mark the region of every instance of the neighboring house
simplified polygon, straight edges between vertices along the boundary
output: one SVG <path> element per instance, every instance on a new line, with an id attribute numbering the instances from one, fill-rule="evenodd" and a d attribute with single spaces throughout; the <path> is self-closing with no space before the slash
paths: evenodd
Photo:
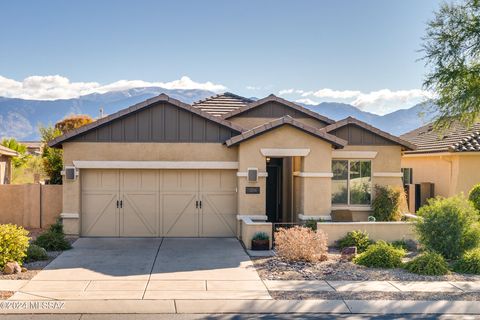
<path id="1" fill-rule="evenodd" d="M 0 145 L 0 185 L 3 184 L 10 184 L 12 179 L 12 157 L 14 157 L 18 155 L 19 154 L 15 151 L 4 146 Z"/>
<path id="2" fill-rule="evenodd" d="M 65 164 L 63 217 L 74 230 L 69 232 L 89 236 L 152 236 L 183 237 L 234 236 L 238 234 L 237 221 L 243 217 L 276 222 L 295 222 L 308 219 L 328 219 L 338 211 L 351 210 L 355 219 L 366 219 L 371 209 L 372 185 L 402 185 L 400 165 L 402 151 L 414 149 L 414 145 L 353 118 L 349 118 L 336 122 L 296 104 L 273 95 L 254 101 L 229 93 L 224 93 L 190 105 L 171 98 L 164 94 L 125 109 L 70 132 L 49 142 L 52 147 L 63 148 Z"/>
<path id="3" fill-rule="evenodd" d="M 18 142 L 26 146 L 28 154 L 38 156 L 42 154 L 43 143 L 40 141 L 20 141 Z"/>
<path id="4" fill-rule="evenodd" d="M 424 126 L 400 136 L 419 147 L 415 150 L 405 152 L 402 158 L 402 168 L 408 175 L 406 183 L 419 183 L 428 182 L 434 184 L 434 191 L 435 195 L 446 197 L 458 194 L 462 192 L 467 195 L 474 185 L 480 183 L 480 122 L 468 128 L 458 123 L 453 124 L 447 131 L 438 131 L 434 130 L 432 124 Z"/>

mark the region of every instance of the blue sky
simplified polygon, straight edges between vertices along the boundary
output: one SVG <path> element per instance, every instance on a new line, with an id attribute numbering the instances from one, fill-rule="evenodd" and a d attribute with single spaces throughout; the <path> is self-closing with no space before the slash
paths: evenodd
<path id="1" fill-rule="evenodd" d="M 441 3 L 437 0 L 413 0 L 391 1 L 380 0 L 282 1 L 109 1 L 105 0 L 59 1 L 25 1 L 17 0 L 0 3 L 0 96 L 47 99 L 73 96 L 91 91 L 107 90 L 151 82 L 168 87 L 198 87 L 217 91 L 228 90 L 242 95 L 261 97 L 269 93 L 280 94 L 288 99 L 308 103 L 335 101 L 352 103 L 362 109 L 382 114 L 395 109 L 408 107 L 421 100 L 425 93 L 420 90 L 425 69 L 419 51 L 426 21 L 432 17 L 432 13 Z M 119 80 L 141 80 L 145 82 L 122 82 L 118 85 Z"/>

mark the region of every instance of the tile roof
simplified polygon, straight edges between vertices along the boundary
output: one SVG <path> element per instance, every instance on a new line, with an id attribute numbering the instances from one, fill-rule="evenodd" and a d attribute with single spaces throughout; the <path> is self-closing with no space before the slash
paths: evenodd
<path id="1" fill-rule="evenodd" d="M 276 102 L 285 105 L 294 109 L 310 116 L 326 123 L 331 124 L 335 122 L 334 120 L 328 118 L 297 104 L 282 98 L 276 96 L 272 94 L 264 98 L 260 99 L 256 101 L 251 101 L 251 102 L 224 115 L 223 118 L 227 119 L 240 114 L 256 107 L 264 104 L 268 102 Z"/>
<path id="2" fill-rule="evenodd" d="M 194 103 L 193 104 L 193 108 L 198 108 L 204 112 L 208 113 L 214 116 L 221 117 L 227 114 L 232 111 L 236 110 L 245 106 L 249 103 L 254 101 L 253 100 L 243 97 L 227 92 L 207 98 Z"/>
<path id="3" fill-rule="evenodd" d="M 410 154 L 415 153 L 457 152 L 480 152 L 480 122 L 475 123 L 472 127 L 469 128 L 456 121 L 448 129 L 441 131 L 434 130 L 433 124 L 429 124 L 416 129 L 405 134 L 400 137 L 417 145 L 417 149 L 414 151 L 406 152 Z"/>
<path id="4" fill-rule="evenodd" d="M 167 95 L 163 93 L 155 97 L 146 100 L 107 116 L 91 123 L 70 131 L 48 142 L 48 146 L 53 147 L 60 147 L 61 143 L 78 135 L 112 121 L 125 116 L 142 109 L 150 106 L 158 102 L 167 102 L 180 108 L 193 113 L 238 132 L 244 131 L 243 128 L 226 120 L 212 115 L 202 111 L 201 109 L 192 107 L 191 105 L 184 103 L 176 99 L 171 98 Z"/>
<path id="5" fill-rule="evenodd" d="M 342 139 L 313 127 L 312 127 L 294 119 L 290 116 L 286 115 L 286 116 L 271 121 L 264 124 L 243 132 L 240 134 L 231 138 L 225 142 L 228 147 L 232 146 L 249 139 L 262 134 L 278 127 L 285 125 L 290 125 L 326 141 L 330 143 L 336 147 L 344 147 L 348 142 Z"/>
<path id="6" fill-rule="evenodd" d="M 18 153 L 16 151 L 1 145 L 0 146 L 0 155 L 11 156 L 18 156 Z"/>
<path id="7" fill-rule="evenodd" d="M 330 132 L 349 124 L 353 124 L 371 132 L 380 136 L 386 139 L 394 142 L 406 148 L 406 149 L 413 150 L 417 148 L 415 144 L 410 142 L 406 140 L 390 134 L 368 124 L 353 117 L 348 117 L 321 129 L 319 129 L 326 132 Z"/>

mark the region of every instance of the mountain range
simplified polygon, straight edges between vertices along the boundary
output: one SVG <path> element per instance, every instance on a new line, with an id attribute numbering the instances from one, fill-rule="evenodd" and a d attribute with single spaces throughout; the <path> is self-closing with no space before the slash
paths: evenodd
<path id="1" fill-rule="evenodd" d="M 99 116 L 102 107 L 104 114 L 109 114 L 162 93 L 187 103 L 192 103 L 215 94 L 204 90 L 172 90 L 156 87 L 146 87 L 112 92 L 91 94 L 72 99 L 48 100 L 29 100 L 0 97 L 0 137 L 13 137 L 19 140 L 39 140 L 38 126 L 53 124 L 70 114 L 87 114 L 95 118 Z M 399 135 L 423 125 L 432 119 L 433 115 L 429 103 L 418 104 L 408 109 L 399 110 L 382 116 L 363 111 L 356 107 L 348 104 L 328 102 L 324 102 L 317 105 L 303 105 L 311 110 L 333 119 L 338 120 L 351 116 L 395 135 Z"/>

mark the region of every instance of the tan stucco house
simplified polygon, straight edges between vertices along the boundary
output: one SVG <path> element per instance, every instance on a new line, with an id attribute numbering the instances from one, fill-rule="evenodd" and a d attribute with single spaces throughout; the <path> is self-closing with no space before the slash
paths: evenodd
<path id="1" fill-rule="evenodd" d="M 308 219 L 329 219 L 338 211 L 351 210 L 355 219 L 366 219 L 371 209 L 372 185 L 402 185 L 400 160 L 403 152 L 414 149 L 414 145 L 353 118 L 349 118 L 336 122 L 296 104 L 273 95 L 254 101 L 229 93 L 225 93 L 188 105 L 163 94 L 110 115 L 55 139 L 48 145 L 63 149 L 65 170 L 62 216 L 69 232 L 87 236 L 218 237 L 241 235 L 240 221 L 296 222 Z"/>
<path id="2" fill-rule="evenodd" d="M 417 184 L 426 182 L 433 183 L 434 195 L 439 196 L 447 197 L 461 193 L 467 194 L 475 184 L 480 183 L 480 121 L 469 128 L 459 123 L 452 124 L 449 129 L 442 131 L 434 130 L 432 123 L 402 135 L 401 138 L 417 145 L 417 149 L 406 151 L 402 158 L 402 168 L 407 174 L 408 183 L 412 183 Z"/>
<path id="3" fill-rule="evenodd" d="M 10 184 L 12 179 L 12 157 L 18 156 L 18 153 L 16 151 L 0 145 L 0 185 L 3 184 Z"/>

